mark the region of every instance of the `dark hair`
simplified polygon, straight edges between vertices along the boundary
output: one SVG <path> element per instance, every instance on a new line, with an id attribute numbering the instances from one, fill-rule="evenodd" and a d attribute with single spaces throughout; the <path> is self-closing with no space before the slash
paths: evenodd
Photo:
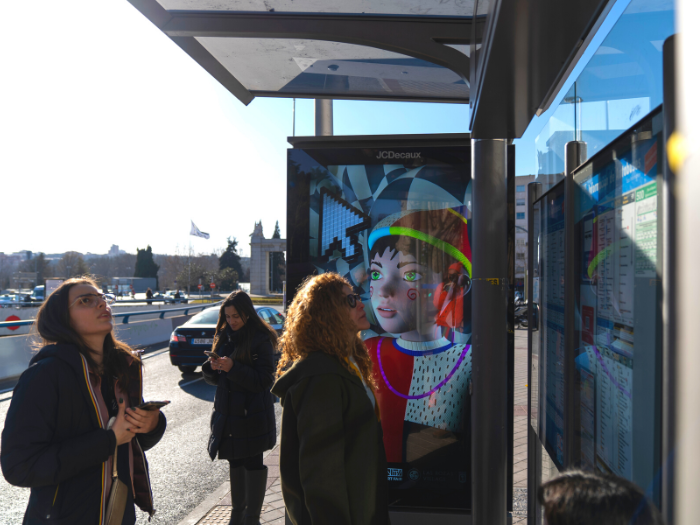
<path id="1" fill-rule="evenodd" d="M 37 312 L 36 322 L 35 326 L 44 345 L 55 343 L 62 344 L 73 344 L 86 359 L 90 367 L 95 373 L 107 375 L 107 377 L 116 377 L 125 390 L 129 384 L 128 369 L 129 365 L 125 357 L 129 356 L 140 365 L 141 361 L 138 355 L 134 354 L 131 347 L 116 338 L 113 331 L 107 334 L 103 346 L 103 353 L 102 370 L 97 364 L 92 356 L 92 352 L 81 336 L 71 327 L 69 308 L 69 297 L 70 289 L 77 285 L 91 285 L 98 289 L 97 283 L 89 276 L 67 279 L 52 293 L 48 296 Z"/>
<path id="2" fill-rule="evenodd" d="M 604 475 L 576 470 L 565 472 L 558 477 L 544 483 L 538 490 L 538 502 L 544 506 L 544 515 L 549 525 L 663 525 L 663 520 L 658 511 L 645 495 L 640 488 L 628 480 L 612 475 Z"/>
<path id="3" fill-rule="evenodd" d="M 213 346 L 215 352 L 228 342 L 228 337 L 234 333 L 226 321 L 225 308 L 233 306 L 239 315 L 245 318 L 245 323 L 240 330 L 242 344 L 236 345 L 235 353 L 230 356 L 232 360 L 238 360 L 247 364 L 253 364 L 251 352 L 253 338 L 259 333 L 267 334 L 274 349 L 277 345 L 277 332 L 259 317 L 249 295 L 243 291 L 239 290 L 231 293 L 224 301 L 221 306 L 217 323 Z"/>

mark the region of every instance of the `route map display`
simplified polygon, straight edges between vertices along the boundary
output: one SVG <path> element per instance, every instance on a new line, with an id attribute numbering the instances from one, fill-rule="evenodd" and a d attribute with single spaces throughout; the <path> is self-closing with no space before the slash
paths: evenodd
<path id="1" fill-rule="evenodd" d="M 372 360 L 387 456 L 390 499 L 392 506 L 463 509 L 471 508 L 470 398 L 467 391 L 471 375 L 471 222 L 472 214 L 470 148 L 461 147 L 310 149 L 288 150 L 288 212 L 295 220 L 288 220 L 288 285 L 295 289 L 302 277 L 313 273 L 336 272 L 346 277 L 361 297 L 372 327 L 361 334 Z"/>
<path id="2" fill-rule="evenodd" d="M 654 405 L 656 355 L 660 355 L 658 315 L 660 276 L 656 271 L 661 248 L 659 242 L 659 199 L 658 190 L 662 141 L 658 112 L 643 121 L 593 162 L 574 175 L 577 186 L 576 208 L 577 266 L 577 322 L 578 345 L 575 362 L 578 375 L 578 420 L 575 426 L 580 433 L 580 467 L 618 475 L 644 486 L 653 471 L 649 464 L 654 455 L 655 441 L 639 432 L 647 423 L 651 435 L 657 410 Z"/>
<path id="3" fill-rule="evenodd" d="M 564 373 L 564 270 L 565 266 L 564 191 L 563 181 L 553 188 L 541 198 L 541 224 L 539 250 L 540 271 L 539 278 L 540 286 L 539 295 L 541 303 L 540 315 L 541 319 L 539 334 L 540 339 L 539 380 L 539 406 L 545 416 L 540 418 L 539 435 L 553 460 L 559 468 L 563 468 L 564 456 L 564 400 L 565 396 Z"/>

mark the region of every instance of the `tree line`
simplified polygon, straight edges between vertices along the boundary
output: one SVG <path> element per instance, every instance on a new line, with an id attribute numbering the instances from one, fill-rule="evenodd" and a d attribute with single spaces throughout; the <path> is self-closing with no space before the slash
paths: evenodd
<path id="1" fill-rule="evenodd" d="M 58 260 L 50 260 L 42 253 L 34 254 L 33 258 L 21 262 L 15 270 L 9 268 L 0 277 L 0 288 L 8 288 L 13 271 L 37 273 L 37 283 L 43 283 L 46 278 L 68 278 L 91 274 L 103 285 L 110 285 L 113 277 L 153 277 L 157 279 L 157 289 L 183 288 L 195 288 L 200 281 L 208 286 L 209 282 L 215 282 L 219 290 L 232 290 L 237 288 L 239 280 L 245 282 L 249 280 L 249 269 L 244 271 L 238 249 L 238 242 L 235 236 L 227 239 L 227 247 L 210 254 L 177 253 L 173 255 L 155 255 L 150 245 L 143 249 L 137 248 L 137 254 L 126 253 L 113 256 L 103 255 L 86 258 L 80 253 L 72 251 L 67 252 Z"/>

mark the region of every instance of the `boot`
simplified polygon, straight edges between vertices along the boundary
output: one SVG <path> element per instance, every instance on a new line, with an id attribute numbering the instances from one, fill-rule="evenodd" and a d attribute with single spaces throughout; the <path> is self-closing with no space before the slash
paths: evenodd
<path id="1" fill-rule="evenodd" d="M 243 525 L 243 516 L 246 505 L 246 483 L 245 470 L 243 466 L 235 468 L 230 468 L 230 475 L 232 510 L 229 525 Z"/>
<path id="2" fill-rule="evenodd" d="M 246 481 L 246 508 L 243 523 L 243 525 L 260 525 L 260 516 L 265 495 L 267 482 L 268 469 L 265 465 L 264 469 L 245 471 Z"/>

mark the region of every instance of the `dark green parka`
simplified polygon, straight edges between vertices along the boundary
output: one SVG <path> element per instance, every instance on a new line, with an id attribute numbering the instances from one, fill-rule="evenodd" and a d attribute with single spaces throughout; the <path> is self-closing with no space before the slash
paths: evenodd
<path id="1" fill-rule="evenodd" d="M 271 391 L 280 398 L 283 406 L 280 457 L 281 486 L 287 511 L 294 525 L 384 525 L 389 523 L 387 493 L 387 469 L 381 429 L 371 402 L 360 378 L 343 367 L 337 358 L 319 351 L 311 354 L 294 365 L 275 383 Z"/>

